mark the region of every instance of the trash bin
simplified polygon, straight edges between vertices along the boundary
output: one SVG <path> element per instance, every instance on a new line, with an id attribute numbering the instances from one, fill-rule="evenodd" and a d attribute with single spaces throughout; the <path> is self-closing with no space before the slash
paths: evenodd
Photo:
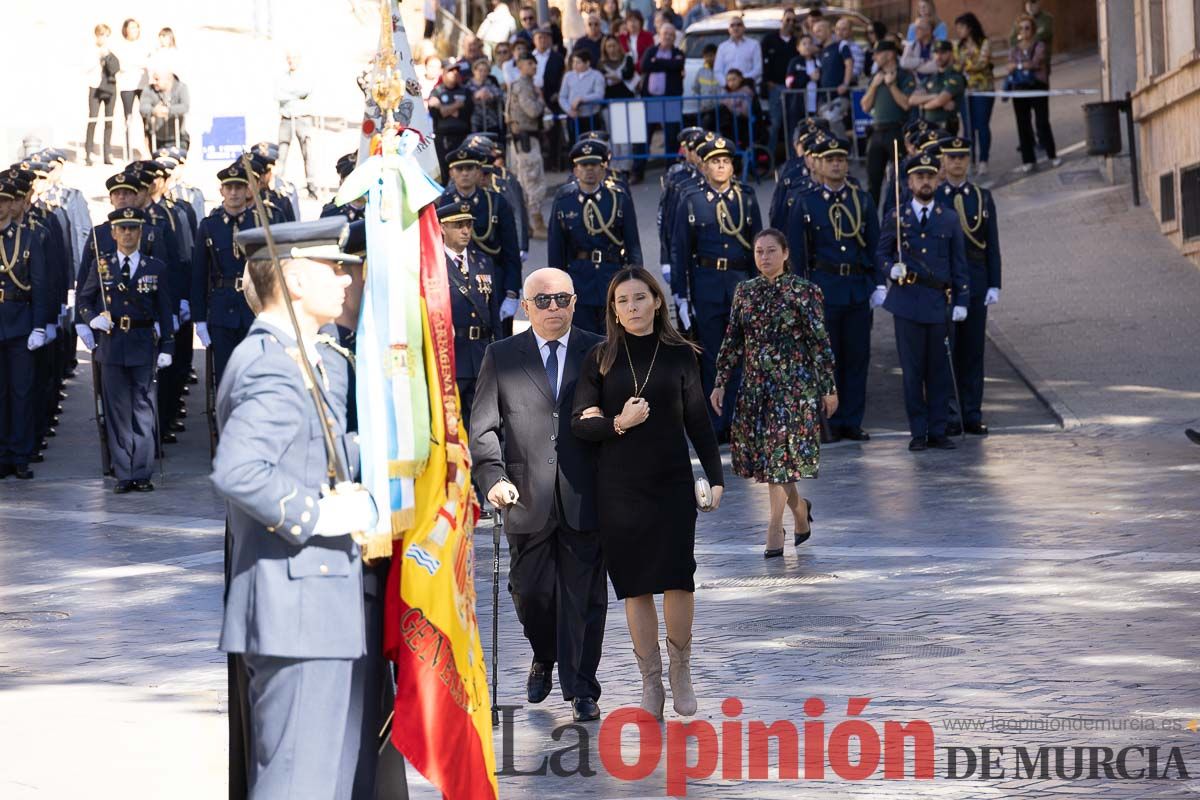
<path id="1" fill-rule="evenodd" d="M 1122 142 L 1120 127 L 1120 114 L 1125 106 L 1125 101 L 1107 101 L 1085 104 L 1083 108 L 1085 113 L 1087 151 L 1089 155 L 1112 156 L 1121 152 Z"/>

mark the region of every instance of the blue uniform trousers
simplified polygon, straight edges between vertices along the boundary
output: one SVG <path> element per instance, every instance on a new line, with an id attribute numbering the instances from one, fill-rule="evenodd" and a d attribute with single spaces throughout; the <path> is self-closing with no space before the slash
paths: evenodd
<path id="1" fill-rule="evenodd" d="M 34 410 L 34 354 L 27 349 L 27 336 L 19 336 L 0 341 L 0 464 L 13 465 L 26 465 L 34 454 L 35 443 Z"/>
<path id="2" fill-rule="evenodd" d="M 838 395 L 838 410 L 828 422 L 833 428 L 861 429 L 865 410 L 866 389 L 870 357 L 870 348 L 873 313 L 868 303 L 833 306 L 825 305 L 825 322 L 835 360 L 835 379 Z"/>
<path id="3" fill-rule="evenodd" d="M 894 316 L 896 342 L 902 369 L 906 412 L 912 437 L 945 436 L 949 401 L 953 391 L 948 358 L 945 347 L 945 338 L 948 333 L 948 322 L 920 323 Z"/>
<path id="4" fill-rule="evenodd" d="M 717 358 L 729 320 L 733 294 L 737 284 L 753 276 L 741 271 L 718 272 L 711 270 L 705 270 L 722 279 L 721 292 L 713 292 L 712 282 L 706 280 L 702 297 L 695 297 L 693 305 L 695 334 L 703 350 L 700 361 L 702 384 L 706 400 L 710 395 L 715 384 Z M 733 373 L 726 387 L 722 414 L 717 415 L 710 405 L 709 410 L 715 432 L 720 436 L 729 430 L 740 386 L 741 372 L 739 367 Z"/>
<path id="5" fill-rule="evenodd" d="M 984 386 L 984 354 L 986 339 L 986 328 L 987 306 L 983 305 L 984 296 L 970 298 L 967 320 L 954 324 L 953 338 L 954 371 L 962 407 L 961 417 L 951 398 L 950 419 L 970 425 L 982 423 L 981 409 Z"/>
<path id="6" fill-rule="evenodd" d="M 169 431 L 171 424 L 177 420 L 184 387 L 186 386 L 192 364 L 194 324 L 190 322 L 181 323 L 174 339 L 175 347 L 172 366 L 159 372 L 158 395 L 160 419 L 164 432 Z"/>
<path id="7" fill-rule="evenodd" d="M 154 364 L 133 366 L 101 364 L 102 395 L 112 467 L 117 481 L 147 480 L 151 477 L 156 448 L 155 413 L 156 398 L 154 382 Z"/>
<path id="8" fill-rule="evenodd" d="M 214 384 L 219 387 L 222 375 L 234 349 L 246 337 L 249 328 L 230 328 L 209 326 L 209 331 L 213 352 L 213 363 L 215 375 Z"/>
<path id="9" fill-rule="evenodd" d="M 341 768 L 351 697 L 354 659 L 301 659 L 245 654 L 244 659 L 249 677 L 249 695 L 253 736 L 253 760 L 250 766 L 250 800 L 339 800 L 349 797 L 354 773 L 344 774 Z"/>
<path id="10" fill-rule="evenodd" d="M 34 426 L 35 438 L 40 439 L 45 435 L 50 425 L 51 410 L 58 404 L 57 385 L 53 371 L 54 342 L 33 351 L 34 373 Z"/>

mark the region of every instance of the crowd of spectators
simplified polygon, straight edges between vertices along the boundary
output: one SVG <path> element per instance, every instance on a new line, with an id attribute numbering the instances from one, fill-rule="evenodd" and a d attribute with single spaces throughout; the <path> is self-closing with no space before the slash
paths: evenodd
<path id="1" fill-rule="evenodd" d="M 552 164 L 558 162 L 565 141 L 579 133 L 613 124 L 603 111 L 605 100 L 687 97 L 685 114 L 657 112 L 646 106 L 649 134 L 660 128 L 668 138 L 683 124 L 699 124 L 735 138 L 742 146 L 752 139 L 777 158 L 789 154 L 793 131 L 805 116 L 819 115 L 839 137 L 848 134 L 855 89 L 865 94 L 860 107 L 872 116 L 867 151 L 871 185 L 877 193 L 887 153 L 902 124 L 917 116 L 971 140 L 978 172 L 986 174 L 991 145 L 990 124 L 996 98 L 987 94 L 996 90 L 991 42 L 975 14 L 968 12 L 949 22 L 940 18 L 934 0 L 919 0 L 911 25 L 891 33 L 879 21 L 858 32 L 849 14 L 828 15 L 815 2 L 784 10 L 778 29 L 758 38 L 748 34 L 742 16 L 729 17 L 727 39 L 701 49 L 702 64 L 685 78 L 685 55 L 678 45 L 687 26 L 726 10 L 719 0 L 698 0 L 680 17 L 669 0 L 579 0 L 585 34 L 570 42 L 563 39 L 561 14 L 552 7 L 548 19 L 539 22 L 537 7 L 496 0 L 474 35 L 463 36 L 457 58 L 446 60 L 431 54 L 423 60 L 422 88 L 434 114 L 436 133 L 455 143 L 471 131 L 489 131 L 503 144 L 511 127 L 505 111 L 507 89 L 520 77 L 519 62 L 528 53 L 537 62 L 533 81 L 547 112 L 542 136 Z M 1010 36 L 1010 89 L 1048 89 L 1053 20 L 1035 0 L 1028 1 Z M 1025 164 L 1031 169 L 1039 149 L 1053 160 L 1056 156 L 1045 97 L 1018 97 L 1013 101 Z M 641 178 L 645 164 L 639 159 L 633 167 L 634 181 Z M 639 152 L 637 144 L 617 153 Z"/>

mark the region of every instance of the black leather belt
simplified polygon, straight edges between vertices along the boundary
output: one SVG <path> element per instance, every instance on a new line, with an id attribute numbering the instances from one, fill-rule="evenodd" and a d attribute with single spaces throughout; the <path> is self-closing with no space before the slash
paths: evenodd
<path id="1" fill-rule="evenodd" d="M 456 326 L 454 327 L 456 337 L 462 337 L 468 340 L 473 341 L 484 339 L 490 339 L 492 335 L 491 327 L 478 325 L 471 326 Z"/>
<path id="2" fill-rule="evenodd" d="M 0 303 L 26 303 L 30 302 L 32 296 L 30 292 L 18 289 L 10 289 L 0 288 Z"/>
<path id="3" fill-rule="evenodd" d="M 909 270 L 906 275 L 905 284 L 916 284 L 939 291 L 945 291 L 951 289 L 951 284 L 943 282 L 925 274 Z"/>
<path id="4" fill-rule="evenodd" d="M 127 315 L 118 317 L 114 317 L 113 320 L 115 326 L 122 331 L 128 331 L 132 329 L 152 328 L 155 324 L 155 320 L 145 319 L 132 319 Z"/>
<path id="5" fill-rule="evenodd" d="M 601 249 L 595 249 L 593 250 L 580 250 L 575 253 L 575 260 L 589 261 L 597 265 L 604 263 L 621 264 L 622 262 L 623 251 L 619 252 L 608 251 Z"/>
<path id="6" fill-rule="evenodd" d="M 213 288 L 219 289 L 222 288 L 232 288 L 239 292 L 244 291 L 244 284 L 243 277 L 239 276 L 235 278 L 228 278 L 224 276 L 218 276 L 213 282 Z"/>
<path id="7" fill-rule="evenodd" d="M 872 273 L 873 269 L 858 264 L 840 263 L 836 263 L 819 260 L 813 260 L 813 266 L 818 270 L 841 276 L 863 275 Z"/>
<path id="8" fill-rule="evenodd" d="M 700 256 L 697 260 L 698 265 L 703 268 L 713 269 L 719 271 L 748 271 L 752 266 L 750 259 L 744 257 L 730 258 L 713 258 Z"/>
<path id="9" fill-rule="evenodd" d="M 966 252 L 967 260 L 975 264 L 986 264 L 987 258 L 987 251 L 968 248 Z"/>

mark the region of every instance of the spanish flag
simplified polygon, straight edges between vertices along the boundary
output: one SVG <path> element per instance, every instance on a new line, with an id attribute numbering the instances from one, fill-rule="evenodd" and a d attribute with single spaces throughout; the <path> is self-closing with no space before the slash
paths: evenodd
<path id="1" fill-rule="evenodd" d="M 497 797 L 487 672 L 475 611 L 473 529 L 480 512 L 471 485 L 466 433 L 460 427 L 459 402 L 455 380 L 453 331 L 448 280 L 439 224 L 433 206 L 426 206 L 419 214 L 423 356 L 428 389 L 431 441 L 429 459 L 414 485 L 415 525 L 394 542 L 385 613 L 384 651 L 398 666 L 395 713 L 392 743 L 449 800 L 486 800 Z"/>

